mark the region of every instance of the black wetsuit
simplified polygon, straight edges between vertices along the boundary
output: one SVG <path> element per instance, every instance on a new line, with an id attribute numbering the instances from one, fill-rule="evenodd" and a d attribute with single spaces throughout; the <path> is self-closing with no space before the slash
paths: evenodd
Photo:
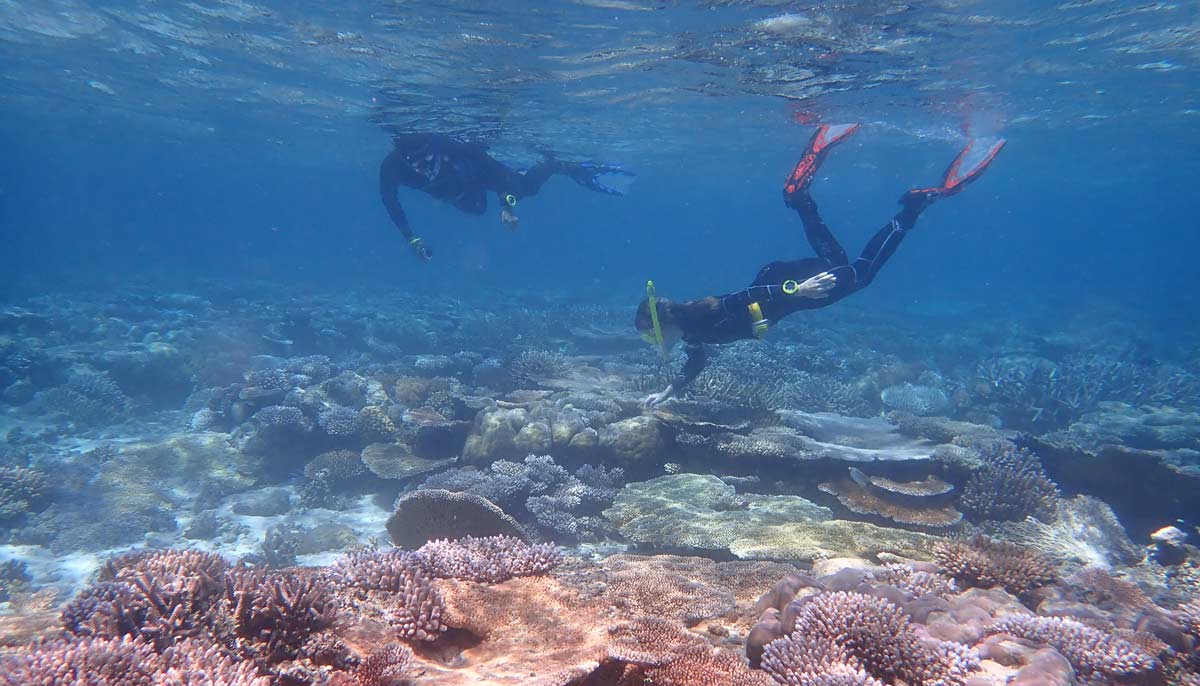
<path id="1" fill-rule="evenodd" d="M 487 210 L 487 191 L 494 191 L 503 207 L 507 204 L 505 197 L 511 194 L 516 200 L 536 194 L 551 175 L 564 170 L 564 166 L 553 160 L 544 161 L 525 172 L 517 172 L 491 157 L 482 146 L 467 144 L 441 134 L 406 134 L 393 137 L 395 148 L 382 162 L 379 176 L 381 198 L 389 216 L 407 239 L 413 240 L 413 234 L 397 195 L 398 189 L 403 186 L 419 190 L 451 204 L 463 212 L 479 215 Z M 428 170 L 423 174 L 419 168 Z"/>
<path id="2" fill-rule="evenodd" d="M 817 257 L 770 263 L 761 268 L 751 285 L 743 290 L 719 297 L 719 307 L 701 321 L 688 322 L 683 334 L 687 358 L 673 385 L 677 393 L 690 384 L 703 369 L 706 362 L 705 344 L 717 344 L 755 338 L 755 319 L 749 306 L 757 302 L 764 322 L 772 325 L 793 312 L 826 307 L 869 285 L 915 223 L 919 215 L 928 204 L 924 196 L 906 196 L 904 208 L 869 240 L 859 257 L 852 262 L 820 216 L 816 205 L 806 187 L 784 196 L 786 204 L 796 210 L 802 220 L 806 236 Z M 784 293 L 784 283 L 790 281 L 798 284 L 822 272 L 829 272 L 836 277 L 835 285 L 818 299 Z"/>

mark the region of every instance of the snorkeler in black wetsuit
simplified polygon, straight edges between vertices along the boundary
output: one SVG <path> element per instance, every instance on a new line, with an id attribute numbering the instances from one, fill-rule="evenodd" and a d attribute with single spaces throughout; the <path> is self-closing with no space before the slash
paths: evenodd
<path id="1" fill-rule="evenodd" d="M 414 236 L 397 196 L 398 189 L 403 186 L 422 191 L 470 214 L 483 214 L 487 206 L 487 191 L 495 192 L 500 202 L 502 223 L 510 228 L 516 228 L 519 222 L 514 210 L 519 199 L 535 195 L 553 174 L 567 175 L 582 186 L 601 193 L 620 195 L 620 191 L 605 186 L 597 179 L 604 174 L 633 175 L 619 167 L 586 163 L 567 163 L 549 159 L 524 172 L 517 172 L 491 157 L 482 146 L 465 143 L 441 134 L 404 134 L 393 137 L 394 149 L 382 162 L 380 170 L 380 194 L 387 212 L 419 258 L 426 261 L 433 255 L 421 238 Z"/>
<path id="2" fill-rule="evenodd" d="M 858 125 L 823 126 L 817 131 L 784 187 L 784 202 L 800 215 L 808 242 L 818 257 L 769 263 L 761 269 L 750 287 L 735 293 L 679 303 L 651 297 L 640 302 L 634 324 L 648 341 L 665 346 L 677 339 L 684 340 L 687 358 L 678 376 L 664 391 L 647 396 L 644 403 L 652 407 L 684 389 L 702 370 L 706 361 L 705 344 L 718 344 L 761 337 L 769 327 L 794 311 L 823 308 L 869 285 L 927 207 L 941 197 L 957 194 L 984 171 L 1004 144 L 1003 138 L 984 146 L 968 143 L 948 168 L 941 186 L 910 190 L 900 198 L 901 210 L 869 240 L 859 257 L 852 262 L 819 215 L 808 188 L 818 167 L 833 146 L 847 138 L 858 129 Z"/>

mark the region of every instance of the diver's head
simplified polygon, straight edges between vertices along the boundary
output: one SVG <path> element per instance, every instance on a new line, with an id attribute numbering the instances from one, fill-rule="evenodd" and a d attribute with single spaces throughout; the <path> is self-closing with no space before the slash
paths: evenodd
<path id="1" fill-rule="evenodd" d="M 671 345 L 683 336 L 683 332 L 676 317 L 677 308 L 674 302 L 668 299 L 656 298 L 655 307 L 664 344 Z M 651 343 L 657 343 L 651 313 L 649 299 L 643 299 L 638 307 L 635 319 L 635 326 L 644 339 Z"/>

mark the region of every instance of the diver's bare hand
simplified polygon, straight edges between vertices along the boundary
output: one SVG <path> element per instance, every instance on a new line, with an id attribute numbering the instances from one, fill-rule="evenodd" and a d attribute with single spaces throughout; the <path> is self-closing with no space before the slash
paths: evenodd
<path id="1" fill-rule="evenodd" d="M 836 284 L 836 276 L 829 272 L 823 272 L 810 278 L 799 284 L 796 295 L 813 299 L 822 299 L 828 297 L 828 291 L 832 289 Z"/>
<path id="2" fill-rule="evenodd" d="M 652 409 L 666 400 L 673 394 L 673 386 L 669 385 L 667 388 L 660 392 L 651 394 L 643 398 L 641 405 L 645 409 Z"/>
<path id="3" fill-rule="evenodd" d="M 502 223 L 503 223 L 505 227 L 511 230 L 516 230 L 519 226 L 519 217 L 508 208 L 503 208 L 501 214 Z"/>
<path id="4" fill-rule="evenodd" d="M 432 252 L 423 242 L 421 238 L 414 238 L 409 241 L 410 246 L 417 258 L 424 262 L 430 261 L 432 257 Z"/>

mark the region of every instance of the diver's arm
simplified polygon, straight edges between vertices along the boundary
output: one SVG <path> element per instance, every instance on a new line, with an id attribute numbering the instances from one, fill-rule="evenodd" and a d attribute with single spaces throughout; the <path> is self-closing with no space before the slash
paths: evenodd
<path id="1" fill-rule="evenodd" d="M 404 211 L 397 197 L 397 192 L 400 186 L 404 185 L 402 175 L 408 168 L 408 164 L 400 151 L 394 150 L 381 163 L 379 178 L 381 200 L 392 221 L 400 231 L 419 258 L 426 260 L 430 259 L 432 255 L 431 251 L 425 247 L 421 238 L 414 236 Z"/>
<path id="2" fill-rule="evenodd" d="M 671 383 L 661 392 L 652 394 L 643 399 L 643 406 L 651 408 L 684 390 L 698 376 L 705 366 L 707 361 L 707 353 L 705 348 L 702 344 L 688 343 L 685 347 L 686 360 L 679 373 Z"/>
<path id="3" fill-rule="evenodd" d="M 679 373 L 670 386 L 677 394 L 691 384 L 704 368 L 707 362 L 707 352 L 704 345 L 696 343 L 686 343 L 685 348 L 686 360 Z"/>

